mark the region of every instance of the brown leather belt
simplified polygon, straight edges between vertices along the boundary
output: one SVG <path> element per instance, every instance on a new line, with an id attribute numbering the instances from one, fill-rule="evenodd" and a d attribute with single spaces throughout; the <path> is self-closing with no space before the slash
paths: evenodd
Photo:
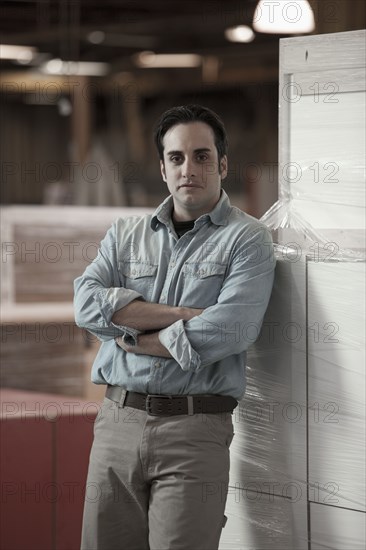
<path id="1" fill-rule="evenodd" d="M 126 391 L 122 387 L 108 385 L 106 391 L 106 397 L 111 400 L 115 401 L 121 407 L 127 406 L 146 411 L 150 415 L 157 416 L 190 415 L 200 413 L 210 414 L 228 412 L 232 413 L 238 403 L 236 399 L 230 396 L 210 395 L 153 395 Z"/>

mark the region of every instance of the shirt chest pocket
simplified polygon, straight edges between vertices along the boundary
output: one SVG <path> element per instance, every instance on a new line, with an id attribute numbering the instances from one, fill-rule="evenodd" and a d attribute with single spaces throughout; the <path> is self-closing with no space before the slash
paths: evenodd
<path id="1" fill-rule="evenodd" d="M 147 262 L 141 262 L 137 261 L 131 262 L 127 261 L 125 262 L 121 261 L 119 264 L 119 268 L 121 283 L 122 286 L 140 293 L 148 302 L 151 299 L 158 266 Z"/>
<path id="2" fill-rule="evenodd" d="M 190 292 L 197 295 L 198 301 L 196 307 L 207 307 L 216 303 L 219 294 L 223 283 L 226 270 L 226 266 L 218 263 L 210 262 L 186 262 L 183 266 L 182 272 L 183 271 L 185 282 L 185 291 Z"/>

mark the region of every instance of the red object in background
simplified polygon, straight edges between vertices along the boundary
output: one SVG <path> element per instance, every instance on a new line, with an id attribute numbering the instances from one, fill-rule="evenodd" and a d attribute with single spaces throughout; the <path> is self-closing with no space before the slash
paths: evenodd
<path id="1" fill-rule="evenodd" d="M 93 437 L 93 423 L 101 403 L 93 403 L 74 397 L 4 389 L 0 391 L 1 410 L 0 423 L 1 471 L 1 525 L 0 546 L 1 550 L 79 550 L 80 546 L 82 516 L 89 455 Z"/>

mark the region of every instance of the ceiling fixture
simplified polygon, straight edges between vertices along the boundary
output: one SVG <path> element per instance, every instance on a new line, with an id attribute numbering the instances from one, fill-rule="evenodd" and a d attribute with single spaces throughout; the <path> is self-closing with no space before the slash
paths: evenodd
<path id="1" fill-rule="evenodd" d="M 27 64 L 31 62 L 33 58 L 36 54 L 37 49 L 33 47 L 27 46 L 0 44 L 0 59 L 5 59 L 15 61 L 21 64 Z"/>
<path id="2" fill-rule="evenodd" d="M 234 42 L 249 43 L 255 38 L 255 34 L 249 26 L 243 25 L 232 27 L 225 30 L 225 36 L 229 41 Z"/>
<path id="3" fill-rule="evenodd" d="M 110 67 L 108 63 L 94 62 L 85 62 L 65 61 L 55 58 L 48 61 L 41 66 L 40 69 L 42 73 L 56 75 L 66 75 L 89 76 L 105 76 L 109 71 Z"/>
<path id="4" fill-rule="evenodd" d="M 70 101 L 67 97 L 62 97 L 58 100 L 57 105 L 60 116 L 70 116 L 72 113 L 72 105 Z"/>
<path id="5" fill-rule="evenodd" d="M 104 42 L 105 38 L 105 33 L 104 31 L 96 30 L 91 32 L 90 32 L 87 37 L 88 41 L 91 43 L 96 44 L 100 44 Z"/>
<path id="6" fill-rule="evenodd" d="M 315 29 L 315 25 L 314 14 L 308 0 L 298 0 L 294 1 L 284 0 L 260 0 L 255 11 L 253 21 L 253 26 L 256 31 L 263 33 L 286 34 L 299 34 L 311 32 Z"/>
<path id="7" fill-rule="evenodd" d="M 202 64 L 202 56 L 195 54 L 156 54 L 151 51 L 145 51 L 133 56 L 133 58 L 137 66 L 141 68 L 188 68 L 197 67 Z"/>

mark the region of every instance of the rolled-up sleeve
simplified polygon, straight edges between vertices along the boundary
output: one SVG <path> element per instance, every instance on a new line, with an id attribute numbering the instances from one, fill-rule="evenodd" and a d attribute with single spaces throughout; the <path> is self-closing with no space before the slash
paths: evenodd
<path id="1" fill-rule="evenodd" d="M 186 322 L 179 321 L 159 332 L 159 340 L 168 350 L 184 371 L 194 371 L 212 364 L 231 355 L 238 354 L 246 350 L 258 337 L 271 294 L 273 284 L 275 263 L 272 240 L 269 232 L 264 227 L 249 236 L 244 235 L 238 241 L 232 254 L 228 264 L 227 274 L 218 297 L 217 303 L 205 309 L 201 315 L 197 316 Z"/>
<path id="2" fill-rule="evenodd" d="M 118 266 L 116 246 L 116 229 L 114 224 L 108 231 L 101 243 L 97 256 L 81 276 L 74 280 L 74 303 L 75 321 L 78 326 L 87 330 L 103 341 L 107 341 L 121 335 L 126 341 L 135 343 L 139 332 L 129 327 L 114 324 L 111 320 L 114 313 L 136 299 L 143 299 L 142 295 L 135 291 L 119 286 Z"/>

